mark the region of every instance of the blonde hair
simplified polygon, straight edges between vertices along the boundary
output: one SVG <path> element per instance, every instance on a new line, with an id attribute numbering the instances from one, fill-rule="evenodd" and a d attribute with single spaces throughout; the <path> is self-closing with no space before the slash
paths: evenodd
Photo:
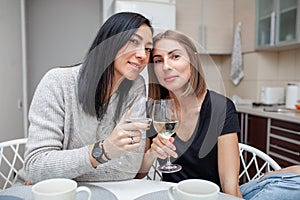
<path id="1" fill-rule="evenodd" d="M 207 87 L 204 73 L 202 68 L 200 56 L 197 51 L 196 46 L 190 38 L 184 34 L 180 32 L 172 30 L 168 30 L 163 33 L 160 33 L 153 38 L 154 50 L 155 48 L 155 44 L 159 41 L 163 39 L 167 39 L 176 41 L 184 47 L 189 57 L 190 63 L 191 72 L 191 76 L 189 81 L 189 85 L 183 95 L 187 96 L 191 94 L 194 94 L 199 97 L 206 91 Z M 152 55 L 148 69 L 149 81 L 149 98 L 156 99 L 165 98 L 169 96 L 169 91 L 160 85 L 154 72 L 153 62 Z"/>

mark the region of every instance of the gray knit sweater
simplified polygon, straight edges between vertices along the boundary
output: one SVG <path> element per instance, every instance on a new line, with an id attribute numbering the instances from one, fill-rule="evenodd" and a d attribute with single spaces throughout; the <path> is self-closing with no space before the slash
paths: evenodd
<path id="1" fill-rule="evenodd" d="M 139 169 L 141 164 L 145 146 L 145 138 L 141 142 L 141 147 L 137 150 L 129 152 L 119 158 L 110 161 L 101 165 L 96 169 L 91 166 L 88 151 L 88 146 L 99 140 L 105 139 L 113 130 L 117 122 L 113 120 L 113 118 L 119 97 L 118 92 L 114 93 L 108 106 L 107 112 L 101 121 L 97 121 L 96 117 L 92 117 L 84 112 L 78 102 L 77 91 L 77 83 L 80 66 L 68 68 L 56 68 L 49 71 L 43 78 L 37 88 L 29 112 L 29 120 L 30 124 L 28 141 L 25 152 L 25 164 L 22 178 L 27 178 L 33 183 L 46 179 L 60 177 L 74 179 L 78 181 L 107 181 L 131 179 L 134 178 Z M 122 105 L 120 118 L 132 103 L 133 101 L 145 96 L 145 87 L 143 78 L 140 75 L 134 82 L 132 87 L 129 91 L 128 95 Z"/>

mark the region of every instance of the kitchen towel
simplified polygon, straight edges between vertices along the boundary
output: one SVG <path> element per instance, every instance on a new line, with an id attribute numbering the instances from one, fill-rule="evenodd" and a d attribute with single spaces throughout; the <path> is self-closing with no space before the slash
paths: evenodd
<path id="1" fill-rule="evenodd" d="M 236 27 L 235 33 L 234 35 L 233 48 L 231 64 L 231 68 L 230 77 L 234 85 L 238 85 L 241 80 L 244 76 L 244 71 L 242 63 L 242 58 L 241 39 L 240 35 L 241 29 L 241 22 L 239 22 Z"/>

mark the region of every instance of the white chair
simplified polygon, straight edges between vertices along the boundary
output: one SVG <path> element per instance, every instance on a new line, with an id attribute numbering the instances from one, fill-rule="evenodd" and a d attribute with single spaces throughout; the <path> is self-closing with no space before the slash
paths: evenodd
<path id="1" fill-rule="evenodd" d="M 240 156 L 241 164 L 241 170 L 239 176 L 240 183 L 248 182 L 249 181 L 258 178 L 262 177 L 264 173 L 269 172 L 275 170 L 281 169 L 281 168 L 270 156 L 258 149 L 253 147 L 246 144 L 239 143 Z"/>
<path id="2" fill-rule="evenodd" d="M 256 178 L 260 178 L 265 173 L 270 171 L 275 170 L 281 169 L 281 167 L 269 156 L 265 153 L 253 147 L 246 144 L 239 143 L 240 156 L 241 164 L 241 170 L 239 176 L 240 183 L 248 182 L 249 181 Z M 157 171 L 156 169 L 158 165 L 159 165 L 157 159 L 153 164 L 147 176 L 148 181 L 149 180 L 161 180 L 162 176 L 161 172 Z"/>
<path id="3" fill-rule="evenodd" d="M 16 181 L 18 177 L 18 170 L 22 168 L 24 163 L 24 153 L 25 145 L 27 141 L 27 138 L 24 138 L 20 139 L 16 139 L 8 141 L 2 142 L 0 144 L 0 191 L 12 186 Z"/>
<path id="4" fill-rule="evenodd" d="M 146 177 L 147 180 L 156 180 L 160 181 L 162 178 L 162 174 L 161 172 L 157 170 L 157 168 L 159 165 L 158 161 L 156 160 L 155 160 L 150 169 Z"/>

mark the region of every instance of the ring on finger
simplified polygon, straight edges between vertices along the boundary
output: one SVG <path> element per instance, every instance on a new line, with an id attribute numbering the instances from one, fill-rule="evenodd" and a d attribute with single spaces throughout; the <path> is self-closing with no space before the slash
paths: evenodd
<path id="1" fill-rule="evenodd" d="M 131 138 L 131 144 L 134 144 L 135 143 L 134 140 L 133 136 L 129 137 Z"/>

